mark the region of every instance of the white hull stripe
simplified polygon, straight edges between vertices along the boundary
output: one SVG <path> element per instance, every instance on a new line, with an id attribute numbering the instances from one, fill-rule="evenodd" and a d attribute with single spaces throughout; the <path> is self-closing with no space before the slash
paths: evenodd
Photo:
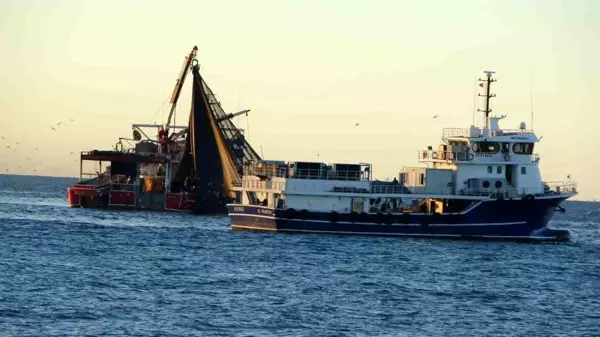
<path id="1" fill-rule="evenodd" d="M 375 235 L 382 236 L 401 236 L 424 237 L 426 236 L 431 237 L 467 237 L 480 238 L 525 239 L 530 239 L 545 240 L 554 239 L 557 237 L 551 236 L 504 236 L 482 235 L 475 236 L 451 234 L 416 234 L 400 233 L 378 232 L 366 232 L 344 231 L 334 231 L 314 230 L 292 229 L 278 229 L 257 227 L 253 226 L 231 225 L 232 228 L 237 229 L 255 230 L 277 232 L 275 231 L 284 232 L 293 232 L 314 233 L 337 234 Z"/>
<path id="2" fill-rule="evenodd" d="M 284 218 L 265 215 L 254 214 L 236 213 L 230 213 L 229 216 L 239 216 L 246 217 L 261 218 L 275 220 L 282 220 L 303 222 L 326 223 L 332 223 L 331 221 L 325 220 L 299 219 L 290 219 Z M 517 222 L 486 223 L 458 224 L 427 224 L 432 227 L 439 226 L 450 226 L 454 227 L 459 226 L 497 226 L 518 225 L 525 224 L 525 221 L 521 221 Z M 348 224 L 363 225 L 386 226 L 390 226 L 386 224 L 381 224 L 370 222 L 356 222 L 338 221 L 337 224 Z M 418 223 L 411 223 L 407 224 L 399 223 L 394 223 L 391 225 L 410 226 L 423 226 Z"/>

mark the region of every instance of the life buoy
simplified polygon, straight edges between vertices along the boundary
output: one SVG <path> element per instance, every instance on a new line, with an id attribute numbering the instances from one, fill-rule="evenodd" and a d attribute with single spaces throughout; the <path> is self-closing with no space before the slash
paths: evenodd
<path id="1" fill-rule="evenodd" d="M 432 155 L 432 159 L 436 160 L 438 157 L 438 153 L 437 152 L 433 152 Z"/>
<path id="2" fill-rule="evenodd" d="M 504 162 L 505 161 L 509 161 L 510 159 L 510 155 L 507 153 L 503 155 Z"/>

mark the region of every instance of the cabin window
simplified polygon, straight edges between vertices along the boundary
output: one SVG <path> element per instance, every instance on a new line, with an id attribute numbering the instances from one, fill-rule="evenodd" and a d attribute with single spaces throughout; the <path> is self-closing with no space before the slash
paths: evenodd
<path id="1" fill-rule="evenodd" d="M 497 174 L 502 174 L 502 166 L 497 166 Z"/>
<path id="2" fill-rule="evenodd" d="M 422 172 L 420 175 L 420 185 L 424 185 L 424 175 Z"/>
<path id="3" fill-rule="evenodd" d="M 513 144 L 513 152 L 516 154 L 532 154 L 533 152 L 534 144 L 532 143 L 517 143 Z"/>
<path id="4" fill-rule="evenodd" d="M 526 174 L 526 167 L 524 166 L 522 167 L 521 168 L 521 174 L 524 175 Z"/>
<path id="5" fill-rule="evenodd" d="M 493 168 L 492 166 L 488 166 L 487 168 L 488 174 L 492 174 L 493 172 Z"/>
<path id="6" fill-rule="evenodd" d="M 499 143 L 493 142 L 476 142 L 472 144 L 473 151 L 477 153 L 495 153 L 499 152 L 500 148 L 500 147 Z"/>

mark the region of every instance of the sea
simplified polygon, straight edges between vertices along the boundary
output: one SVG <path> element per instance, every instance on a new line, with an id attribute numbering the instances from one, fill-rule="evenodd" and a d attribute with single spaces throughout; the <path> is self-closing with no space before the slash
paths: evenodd
<path id="1" fill-rule="evenodd" d="M 67 206 L 66 189 L 75 179 L 0 175 L 0 336 L 432 336 L 600 336 L 600 203 L 574 201 L 565 203 L 566 213 L 557 213 L 550 226 L 572 231 L 572 242 L 535 244 L 502 242 L 481 242 L 308 234 L 231 232 L 227 217 L 156 212 L 73 209 Z"/>

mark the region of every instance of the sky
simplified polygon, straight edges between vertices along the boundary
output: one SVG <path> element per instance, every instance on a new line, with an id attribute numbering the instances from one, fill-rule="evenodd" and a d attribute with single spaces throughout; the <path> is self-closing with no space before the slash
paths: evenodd
<path id="1" fill-rule="evenodd" d="M 300 1 L 131 1 L 1 0 L 0 9 L 0 131 L 0 169 L 1 173 L 75 176 L 79 174 L 77 155 L 80 151 L 111 148 L 120 137 L 130 137 L 132 123 L 164 123 L 169 110 L 168 101 L 185 57 L 196 44 L 202 73 L 228 113 L 251 108 L 249 117 L 236 119 L 255 149 L 267 159 L 373 163 L 375 178 L 395 177 L 403 166 L 417 166 L 417 151 L 440 143 L 443 127 L 469 127 L 473 122 L 474 85 L 484 69 L 495 70 L 498 81 L 494 86 L 493 112 L 509 116 L 500 122 L 503 128 L 517 128 L 522 120 L 531 128 L 531 108 L 534 112 L 533 129 L 543 138 L 534 151 L 541 156 L 542 179 L 549 181 L 565 180 L 568 174 L 579 183 L 579 200 L 600 199 L 600 180 L 595 177 L 600 165 L 600 141 L 596 134 L 600 119 L 596 101 L 600 91 L 600 19 L 600 0 L 497 1 L 486 0 L 428 1 L 379 0 L 369 1 L 306 0 Z M 188 119 L 191 81 L 183 91 L 177 111 L 178 124 Z"/>

